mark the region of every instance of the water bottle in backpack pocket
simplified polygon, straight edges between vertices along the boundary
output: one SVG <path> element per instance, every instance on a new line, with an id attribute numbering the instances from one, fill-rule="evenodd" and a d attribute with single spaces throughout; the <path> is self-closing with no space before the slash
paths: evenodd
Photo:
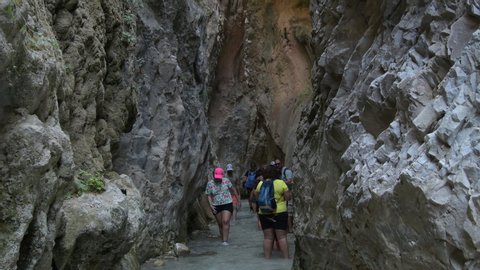
<path id="1" fill-rule="evenodd" d="M 257 202 L 257 206 L 258 206 L 262 214 L 266 214 L 275 213 L 277 207 L 274 195 L 274 180 L 269 180 L 267 181 L 263 181 L 263 182 L 260 189 Z"/>

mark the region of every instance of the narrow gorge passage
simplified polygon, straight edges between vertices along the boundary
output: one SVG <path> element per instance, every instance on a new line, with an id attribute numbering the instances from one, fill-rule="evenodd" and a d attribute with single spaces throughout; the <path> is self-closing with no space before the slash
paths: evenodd
<path id="1" fill-rule="evenodd" d="M 238 214 L 238 220 L 231 225 L 230 232 L 229 246 L 222 246 L 218 233 L 218 228 L 216 224 L 211 224 L 208 231 L 198 231 L 194 233 L 188 241 L 187 244 L 191 251 L 190 255 L 160 259 L 154 259 L 144 264 L 141 269 L 144 270 L 221 270 L 225 269 L 234 270 L 260 269 L 271 270 L 290 270 L 292 267 L 293 259 L 284 259 L 281 255 L 280 251 L 274 250 L 272 254 L 272 258 L 267 260 L 263 256 L 263 233 L 257 227 L 257 217 L 248 210 L 248 201 L 243 200 L 241 209 Z M 288 238 L 290 255 L 293 257 L 294 253 L 294 235 L 289 233 Z"/>
<path id="2" fill-rule="evenodd" d="M 219 166 L 231 163 L 242 172 L 248 169 L 248 164 L 253 161 L 260 165 L 267 164 L 277 157 L 285 161 L 287 165 L 292 165 L 293 155 L 296 144 L 296 131 L 300 121 L 301 111 L 312 98 L 311 72 L 313 64 L 313 50 L 311 44 L 312 24 L 308 7 L 308 1 L 291 1 L 287 0 L 269 1 L 255 1 L 239 0 L 237 1 L 223 1 L 221 7 L 225 15 L 222 44 L 215 72 L 215 79 L 208 111 L 208 123 L 213 140 L 212 149 L 218 160 Z"/>
<path id="3" fill-rule="evenodd" d="M 223 266 L 221 256 L 245 246 L 241 265 L 256 260 L 261 266 L 298 270 L 390 270 L 407 269 L 480 270 L 480 0 L 97 0 L 0 0 L 0 270 L 134 270 L 155 266 L 143 263 L 174 254 L 176 243 L 189 243 L 195 255 L 166 262 L 165 267 L 205 266 L 211 259 Z M 232 228 L 232 247 L 217 249 L 216 240 L 197 232 L 211 228 L 212 218 L 205 200 L 205 186 L 214 168 L 233 164 L 236 180 L 246 171 L 250 161 L 263 165 L 278 157 L 295 172 L 295 251 L 293 262 L 279 259 L 263 260 L 258 242 L 234 242 L 245 233 L 238 224 L 254 225 L 246 212 Z M 252 230 L 259 239 L 262 233 Z"/>

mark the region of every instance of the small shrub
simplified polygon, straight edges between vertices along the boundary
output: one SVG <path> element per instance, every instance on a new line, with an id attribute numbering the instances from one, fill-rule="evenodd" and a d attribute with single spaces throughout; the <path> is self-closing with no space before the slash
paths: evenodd
<path id="1" fill-rule="evenodd" d="M 71 192 L 67 192 L 64 196 L 65 201 L 66 200 L 69 200 L 73 197 Z"/>
<path id="2" fill-rule="evenodd" d="M 135 15 L 131 14 L 126 14 L 124 15 L 123 16 L 123 20 L 125 24 L 130 26 L 131 25 L 135 22 L 136 18 L 135 19 Z"/>
<path id="3" fill-rule="evenodd" d="M 5 13 L 11 18 L 15 17 L 15 12 L 18 7 L 21 3 L 20 4 L 20 0 L 11 0 L 4 8 Z"/>
<path id="4" fill-rule="evenodd" d="M 102 174 L 98 172 L 94 173 L 93 174 L 85 171 L 81 171 L 79 177 L 80 181 L 78 183 L 78 193 L 82 194 L 86 192 L 91 192 L 100 193 L 104 191 L 105 191 L 105 182 Z"/>

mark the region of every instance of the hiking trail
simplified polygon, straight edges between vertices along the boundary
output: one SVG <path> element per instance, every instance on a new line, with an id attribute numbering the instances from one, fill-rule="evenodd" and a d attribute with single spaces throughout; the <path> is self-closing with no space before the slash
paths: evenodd
<path id="1" fill-rule="evenodd" d="M 290 270 L 292 267 L 293 259 L 283 259 L 280 251 L 275 249 L 273 250 L 271 259 L 265 259 L 263 255 L 263 232 L 257 228 L 257 223 L 256 216 L 249 211 L 248 202 L 242 199 L 242 206 L 235 222 L 231 222 L 229 242 L 229 246 L 222 246 L 219 237 L 218 228 L 216 223 L 210 224 L 208 231 L 200 231 L 193 234 L 187 244 L 191 251 L 190 255 L 171 259 L 166 259 L 164 265 L 160 266 L 156 266 L 152 261 L 147 262 L 141 266 L 141 270 L 186 270 L 190 269 L 201 270 L 221 270 L 225 269 L 234 270 L 264 269 L 273 270 Z M 294 250 L 294 234 L 288 234 L 289 249 L 290 257 L 293 258 Z"/>

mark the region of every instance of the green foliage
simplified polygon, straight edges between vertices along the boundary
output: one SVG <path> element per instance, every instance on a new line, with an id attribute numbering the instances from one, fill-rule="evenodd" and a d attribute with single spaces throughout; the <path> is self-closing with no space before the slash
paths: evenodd
<path id="1" fill-rule="evenodd" d="M 5 13 L 10 17 L 14 17 L 13 16 L 15 9 L 15 7 L 13 3 L 13 1 L 11 2 L 5 7 L 4 8 Z"/>
<path id="2" fill-rule="evenodd" d="M 13 18 L 15 14 L 15 10 L 17 9 L 20 4 L 20 1 L 22 0 L 11 0 L 4 8 L 5 13 L 10 17 Z"/>
<path id="3" fill-rule="evenodd" d="M 137 41 L 136 37 L 131 33 L 127 32 L 123 32 L 122 35 L 122 39 L 123 41 L 126 45 L 131 46 L 135 45 Z"/>
<path id="4" fill-rule="evenodd" d="M 64 195 L 64 199 L 67 200 L 71 199 L 73 196 L 71 192 L 68 192 Z"/>
<path id="5" fill-rule="evenodd" d="M 49 36 L 42 32 L 38 32 L 34 31 L 26 24 L 24 24 L 19 31 L 25 38 L 25 45 L 29 48 L 36 51 L 40 51 L 47 50 L 52 48 L 56 50 L 60 50 L 60 46 L 57 40 L 54 36 Z"/>
<path id="6" fill-rule="evenodd" d="M 124 14 L 122 18 L 124 23 L 128 25 L 132 25 L 136 18 L 134 14 L 128 13 L 130 14 Z"/>
<path id="7" fill-rule="evenodd" d="M 105 182 L 103 176 L 100 172 L 90 173 L 85 171 L 81 171 L 79 175 L 80 180 L 77 184 L 78 190 L 79 195 L 80 195 L 87 192 L 91 192 L 100 193 L 104 191 L 105 191 Z"/>

